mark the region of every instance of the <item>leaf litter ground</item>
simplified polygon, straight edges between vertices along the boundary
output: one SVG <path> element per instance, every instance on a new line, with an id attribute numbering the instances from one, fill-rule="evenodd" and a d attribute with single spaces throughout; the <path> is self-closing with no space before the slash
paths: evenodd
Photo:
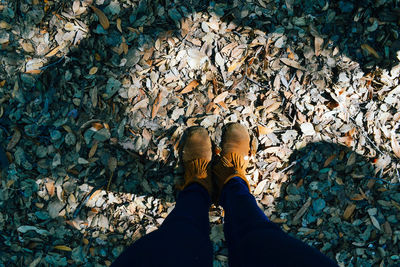
<path id="1" fill-rule="evenodd" d="M 317 248 L 343 266 L 397 266 L 400 261 L 399 128 L 400 111 L 399 58 L 400 44 L 398 26 L 400 10 L 396 1 L 309 1 L 305 4 L 297 0 L 276 1 L 260 0 L 232 1 L 228 4 L 208 1 L 155 1 L 117 0 L 53 1 L 1 1 L 0 37 L 1 51 L 0 88 L 0 122 L 1 204 L 0 223 L 4 253 L 0 257 L 2 264 L 27 266 L 108 265 L 130 244 L 145 234 L 157 229 L 174 206 L 176 191 L 175 184 L 181 182 L 183 172 L 178 153 L 179 138 L 187 127 L 195 125 L 206 127 L 216 144 L 220 142 L 222 125 L 237 120 L 250 128 L 254 150 L 248 176 L 252 191 L 266 214 L 287 232 Z M 222 228 L 223 216 L 220 207 L 212 207 L 210 214 L 216 266 L 227 266 L 227 252 Z"/>

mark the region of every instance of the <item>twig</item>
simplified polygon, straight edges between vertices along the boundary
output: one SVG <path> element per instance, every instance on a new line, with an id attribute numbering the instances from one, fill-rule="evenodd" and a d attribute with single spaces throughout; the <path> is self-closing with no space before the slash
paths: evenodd
<path id="1" fill-rule="evenodd" d="M 108 192 L 110 187 L 113 176 L 113 174 L 115 173 L 111 172 L 108 182 L 106 189 L 107 193 Z"/>
<path id="2" fill-rule="evenodd" d="M 38 69 L 42 70 L 46 70 L 46 69 L 56 65 L 60 63 L 64 58 L 65 56 L 63 55 L 60 59 L 55 62 L 48 65 L 44 66 Z"/>

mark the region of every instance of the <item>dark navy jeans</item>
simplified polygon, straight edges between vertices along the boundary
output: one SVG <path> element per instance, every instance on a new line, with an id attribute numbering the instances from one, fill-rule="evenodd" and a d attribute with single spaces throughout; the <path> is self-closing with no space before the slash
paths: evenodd
<path id="1" fill-rule="evenodd" d="M 225 219 L 224 230 L 228 248 L 230 266 L 336 266 L 336 264 L 317 250 L 296 239 L 291 237 L 285 233 L 275 224 L 269 221 L 262 210 L 258 207 L 255 199 L 249 191 L 245 182 L 239 178 L 234 178 L 225 185 L 221 195 L 220 202 L 225 211 Z M 123 252 L 112 265 L 115 266 L 212 266 L 213 258 L 213 247 L 209 237 L 210 228 L 208 214 L 211 203 L 208 193 L 200 184 L 192 184 L 184 189 L 179 195 L 174 209 L 167 217 L 159 229 L 141 238 Z"/>

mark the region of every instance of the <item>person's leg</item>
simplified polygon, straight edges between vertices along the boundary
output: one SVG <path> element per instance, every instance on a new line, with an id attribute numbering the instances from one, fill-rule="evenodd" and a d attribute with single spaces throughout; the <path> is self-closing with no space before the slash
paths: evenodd
<path id="1" fill-rule="evenodd" d="M 211 201 L 209 194 L 205 188 L 197 183 L 193 183 L 180 192 L 174 209 L 167 217 L 159 229 L 143 237 L 133 244 L 125 251 L 121 255 L 113 264 L 113 266 L 212 266 L 213 253 L 212 244 L 209 238 L 210 227 L 208 214 Z"/>
<path id="2" fill-rule="evenodd" d="M 230 266 L 336 266 L 336 264 L 317 250 L 294 238 L 285 233 L 275 224 L 270 222 L 262 210 L 258 207 L 254 196 L 250 193 L 246 182 L 239 177 L 235 177 L 226 183 L 221 194 L 220 202 L 225 211 L 225 221 L 224 230 L 228 248 Z"/>
<path id="3" fill-rule="evenodd" d="M 211 140 L 206 129 L 199 127 L 192 127 L 187 130 L 183 139 L 182 159 L 185 171 L 183 190 L 179 194 L 175 208 L 167 217 L 159 229 L 145 236 L 136 242 L 130 247 L 118 258 L 114 264 L 116 266 L 212 266 L 213 249 L 209 236 L 210 229 L 208 213 L 211 202 L 210 198 L 213 190 L 212 181 L 209 164 L 212 158 L 212 147 Z"/>

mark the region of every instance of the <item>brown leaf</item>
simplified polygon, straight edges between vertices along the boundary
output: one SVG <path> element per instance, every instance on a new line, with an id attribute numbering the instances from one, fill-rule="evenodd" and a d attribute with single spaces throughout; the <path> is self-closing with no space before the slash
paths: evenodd
<path id="1" fill-rule="evenodd" d="M 258 125 L 257 128 L 258 129 L 258 133 L 259 135 L 263 135 L 268 134 L 273 132 L 273 129 L 271 127 L 267 127 L 262 125 Z"/>
<path id="2" fill-rule="evenodd" d="M 98 141 L 96 140 L 94 140 L 93 144 L 89 152 L 88 157 L 89 159 L 93 157 L 96 152 L 98 145 Z"/>
<path id="3" fill-rule="evenodd" d="M 122 28 L 121 23 L 122 21 L 119 17 L 117 20 L 117 28 L 122 34 Z"/>
<path id="4" fill-rule="evenodd" d="M 97 67 L 93 67 L 89 70 L 89 74 L 91 75 L 95 75 L 93 74 L 97 73 L 98 69 Z"/>
<path id="5" fill-rule="evenodd" d="M 324 168 L 328 166 L 336 157 L 336 154 L 334 154 L 332 155 L 326 159 L 326 160 L 323 166 Z"/>
<path id="6" fill-rule="evenodd" d="M 224 92 L 223 92 L 215 97 L 213 101 L 215 103 L 223 102 L 228 95 L 229 93 L 230 92 L 226 91 Z"/>
<path id="7" fill-rule="evenodd" d="M 365 197 L 361 194 L 355 194 L 351 199 L 351 200 L 358 201 L 365 199 L 363 198 Z"/>
<path id="8" fill-rule="evenodd" d="M 366 44 L 362 44 L 361 47 L 362 49 L 366 51 L 370 54 L 372 54 L 375 58 L 379 59 L 380 57 L 379 55 L 374 48 L 373 49 L 370 45 Z"/>
<path id="9" fill-rule="evenodd" d="M 187 18 L 183 18 L 181 21 L 181 36 L 184 37 L 189 33 L 190 29 L 189 24 L 190 20 Z"/>
<path id="10" fill-rule="evenodd" d="M 158 111 L 161 105 L 162 95 L 161 89 L 157 96 L 153 104 L 151 116 L 152 119 L 154 119 L 157 114 Z"/>
<path id="11" fill-rule="evenodd" d="M 346 220 L 348 220 L 350 218 L 354 211 L 356 207 L 356 205 L 352 203 L 348 205 L 343 214 L 343 218 Z"/>
<path id="12" fill-rule="evenodd" d="M 51 197 L 53 197 L 55 193 L 55 184 L 53 180 L 48 180 L 47 182 L 46 180 L 45 186 L 47 191 Z"/>
<path id="13" fill-rule="evenodd" d="M 21 45 L 25 52 L 31 53 L 35 52 L 35 50 L 33 46 L 30 42 L 22 42 Z"/>
<path id="14" fill-rule="evenodd" d="M 59 246 L 55 246 L 54 248 L 59 250 L 66 251 L 71 251 L 73 250 L 69 247 L 65 245 L 57 245 Z"/>
<path id="15" fill-rule="evenodd" d="M 276 102 L 270 105 L 265 109 L 265 113 L 269 113 L 273 112 L 279 108 L 281 104 L 281 102 Z"/>
<path id="16" fill-rule="evenodd" d="M 305 68 L 300 65 L 297 61 L 291 60 L 287 58 L 281 58 L 280 60 L 285 64 L 291 67 L 305 71 Z"/>
<path id="17" fill-rule="evenodd" d="M 45 57 L 51 57 L 57 54 L 61 47 L 62 46 L 58 46 L 55 48 L 46 55 Z"/>
<path id="18" fill-rule="evenodd" d="M 152 48 L 147 49 L 144 54 L 143 56 L 143 60 L 146 61 L 148 61 L 152 56 L 154 51 L 154 47 L 150 47 Z"/>
<path id="19" fill-rule="evenodd" d="M 7 146 L 6 150 L 11 150 L 19 141 L 21 137 L 21 133 L 16 127 L 13 135 Z"/>
<path id="20" fill-rule="evenodd" d="M 318 37 L 315 37 L 314 43 L 315 47 L 315 55 L 318 56 L 320 55 L 322 47 L 324 40 L 320 37 L 316 36 Z"/>
<path id="21" fill-rule="evenodd" d="M 11 27 L 11 25 L 4 21 L 0 21 L 0 29 L 10 29 Z"/>
<path id="22" fill-rule="evenodd" d="M 196 80 L 194 80 L 188 84 L 183 90 L 179 92 L 179 94 L 183 94 L 191 92 L 192 90 L 196 88 L 199 84 L 200 83 Z"/>
<path id="23" fill-rule="evenodd" d="M 105 30 L 107 30 L 109 27 L 110 26 L 109 21 L 105 14 L 99 9 L 96 7 L 92 5 L 90 6 L 98 17 L 100 22 L 100 23 Z"/>
<path id="24" fill-rule="evenodd" d="M 233 71 L 239 67 L 243 64 L 246 58 L 247 57 L 244 57 L 238 61 L 233 62 L 228 68 L 228 72 L 232 72 Z"/>
<path id="25" fill-rule="evenodd" d="M 297 224 L 298 222 L 305 213 L 310 206 L 312 201 L 311 197 L 309 197 L 302 207 L 299 209 L 294 218 L 293 221 L 294 224 Z"/>

